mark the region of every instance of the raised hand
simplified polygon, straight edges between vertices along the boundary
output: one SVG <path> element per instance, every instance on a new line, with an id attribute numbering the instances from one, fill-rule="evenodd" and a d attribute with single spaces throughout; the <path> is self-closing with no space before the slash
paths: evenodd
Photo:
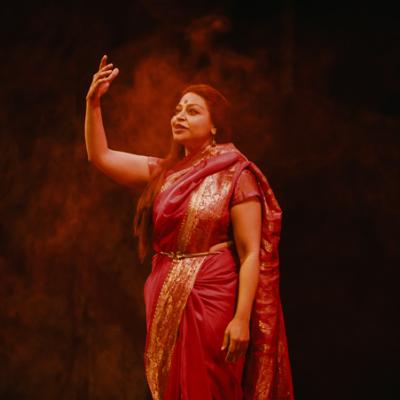
<path id="1" fill-rule="evenodd" d="M 112 63 L 107 64 L 107 55 L 104 55 L 101 59 L 99 69 L 93 76 L 92 82 L 89 89 L 86 97 L 86 101 L 93 102 L 99 102 L 100 99 L 108 90 L 112 81 L 115 79 L 119 72 L 119 68 L 114 68 Z"/>

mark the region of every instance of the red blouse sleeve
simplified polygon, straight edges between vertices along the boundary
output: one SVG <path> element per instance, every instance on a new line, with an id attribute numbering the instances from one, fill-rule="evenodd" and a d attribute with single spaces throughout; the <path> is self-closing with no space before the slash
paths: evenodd
<path id="1" fill-rule="evenodd" d="M 159 164 L 162 160 L 162 158 L 155 157 L 151 156 L 148 156 L 147 159 L 149 170 L 150 176 L 151 176 Z"/>
<path id="2" fill-rule="evenodd" d="M 249 169 L 244 169 L 241 173 L 237 181 L 232 197 L 231 202 L 231 207 L 246 200 L 252 197 L 257 196 L 261 201 L 261 196 L 259 187 L 256 179 L 253 173 Z"/>

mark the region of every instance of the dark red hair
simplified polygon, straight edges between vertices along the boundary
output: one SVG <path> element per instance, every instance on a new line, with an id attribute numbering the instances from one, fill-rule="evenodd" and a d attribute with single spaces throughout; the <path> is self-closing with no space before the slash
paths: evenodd
<path id="1" fill-rule="evenodd" d="M 138 201 L 137 208 L 134 220 L 134 235 L 138 237 L 139 241 L 139 257 L 142 263 L 151 246 L 153 228 L 152 224 L 153 202 L 156 195 L 159 191 L 167 170 L 171 168 L 180 160 L 185 157 L 184 146 L 176 142 L 172 141 L 169 153 L 160 163 L 158 167 L 153 173 L 147 186 L 144 190 Z M 201 96 L 206 102 L 212 123 L 217 128 L 216 138 L 216 142 L 221 143 L 230 142 L 232 132 L 229 113 L 229 103 L 225 97 L 217 90 L 211 86 L 206 84 L 193 84 L 185 87 L 180 94 L 181 97 L 190 92 Z"/>

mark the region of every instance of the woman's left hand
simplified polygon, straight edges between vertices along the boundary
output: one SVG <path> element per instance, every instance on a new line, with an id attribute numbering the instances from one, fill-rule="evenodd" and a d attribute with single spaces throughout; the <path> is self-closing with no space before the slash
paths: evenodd
<path id="1" fill-rule="evenodd" d="M 227 354 L 225 360 L 228 362 L 235 362 L 238 358 L 246 353 L 249 340 L 249 321 L 235 317 L 234 317 L 227 326 L 225 330 L 223 342 L 221 350 L 228 349 Z"/>

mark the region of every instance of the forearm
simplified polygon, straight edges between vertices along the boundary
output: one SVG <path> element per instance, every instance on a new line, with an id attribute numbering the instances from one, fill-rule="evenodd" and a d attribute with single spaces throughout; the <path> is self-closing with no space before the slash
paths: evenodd
<path id="1" fill-rule="evenodd" d="M 244 259 L 241 265 L 239 275 L 239 289 L 237 305 L 235 314 L 235 318 L 236 318 L 248 321 L 250 320 L 251 312 L 256 291 L 258 283 L 259 273 L 259 255 L 255 253 L 251 253 Z"/>
<path id="2" fill-rule="evenodd" d="M 102 119 L 102 115 L 101 110 L 100 101 L 93 101 L 87 100 L 86 103 L 85 128 L 85 137 L 88 160 L 96 163 L 108 150 L 108 145 Z"/>

